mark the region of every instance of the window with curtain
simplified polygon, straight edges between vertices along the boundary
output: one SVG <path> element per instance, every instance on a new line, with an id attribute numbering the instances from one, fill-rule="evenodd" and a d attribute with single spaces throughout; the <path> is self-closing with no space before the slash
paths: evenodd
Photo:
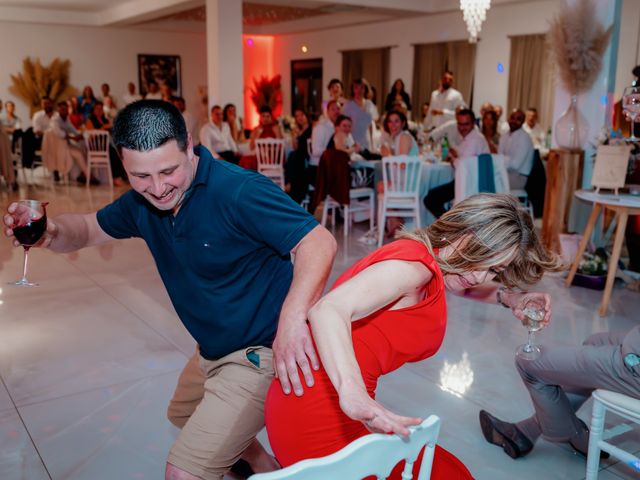
<path id="1" fill-rule="evenodd" d="M 476 45 L 465 41 L 459 41 L 414 45 L 414 62 L 412 96 L 412 100 L 414 104 L 413 115 L 415 119 L 419 120 L 422 103 L 430 101 L 432 91 L 438 88 L 438 83 L 444 71 L 449 69 L 454 75 L 454 88 L 460 91 L 466 104 L 471 105 L 473 98 L 473 84 L 475 68 Z"/>
<path id="2" fill-rule="evenodd" d="M 376 102 L 379 112 L 389 87 L 389 79 L 390 47 L 381 47 L 383 48 L 342 51 L 342 80 L 344 84 L 345 92 L 345 96 L 349 98 L 351 82 L 355 79 L 361 78 L 365 78 L 371 86 L 375 87 L 377 94 Z"/>
<path id="3" fill-rule="evenodd" d="M 507 102 L 508 112 L 516 108 L 524 110 L 530 107 L 536 108 L 538 112 L 539 122 L 545 130 L 551 126 L 553 113 L 553 83 L 552 68 L 546 45 L 546 34 L 513 36 L 510 38 L 511 44 L 509 71 L 508 100 Z"/>

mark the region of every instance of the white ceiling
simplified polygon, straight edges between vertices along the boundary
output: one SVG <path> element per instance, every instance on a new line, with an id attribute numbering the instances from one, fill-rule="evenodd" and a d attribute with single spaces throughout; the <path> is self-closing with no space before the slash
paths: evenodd
<path id="1" fill-rule="evenodd" d="M 190 30 L 205 30 L 204 22 L 172 22 L 171 15 L 204 6 L 205 0 L 4 0 L 0 0 L 0 21 L 11 21 L 92 26 L 119 26 L 126 25 L 147 28 Z M 459 9 L 459 0 L 366 0 L 334 0 L 329 2 L 314 0 L 296 0 L 295 8 L 322 9 L 325 14 L 302 19 L 255 27 L 244 28 L 247 33 L 288 33 L 311 29 L 317 22 L 319 29 L 328 26 L 345 26 L 351 24 L 391 19 L 411 15 L 424 15 Z M 269 5 L 293 6 L 291 0 L 247 0 L 253 3 Z M 493 4 L 521 2 L 526 0 L 493 0 Z"/>

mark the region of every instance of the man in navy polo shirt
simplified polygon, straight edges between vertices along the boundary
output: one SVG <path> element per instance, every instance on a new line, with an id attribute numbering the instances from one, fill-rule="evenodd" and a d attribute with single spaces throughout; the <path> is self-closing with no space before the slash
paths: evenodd
<path id="1" fill-rule="evenodd" d="M 168 455 L 166 479 L 222 479 L 224 474 L 246 451 L 252 467 L 258 471 L 273 468 L 254 437 L 263 426 L 263 401 L 275 371 L 285 393 L 303 394 L 297 368 L 302 372 L 308 386 L 314 385 L 311 369 L 319 366 L 306 323 L 307 311 L 322 294 L 337 247 L 333 236 L 266 177 L 213 158 L 209 151 L 201 147 L 194 149 L 180 112 L 170 103 L 149 99 L 128 105 L 118 116 L 113 127 L 114 139 L 133 189 L 99 211 L 87 215 L 66 214 L 50 219 L 41 245 L 58 252 L 67 252 L 121 238 L 142 237 L 149 247 L 177 313 L 200 347 L 185 367 L 168 410 L 169 419 L 182 430 Z M 12 203 L 5 218 L 9 236 L 17 205 Z"/>

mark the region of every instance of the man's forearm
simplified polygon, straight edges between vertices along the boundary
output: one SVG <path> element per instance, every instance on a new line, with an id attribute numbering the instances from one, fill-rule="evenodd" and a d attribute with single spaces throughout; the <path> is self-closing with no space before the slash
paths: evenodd
<path id="1" fill-rule="evenodd" d="M 59 253 L 66 253 L 78 250 L 88 245 L 89 233 L 89 229 L 84 217 L 84 215 L 76 214 L 64 214 L 51 219 L 55 226 L 51 242 L 48 246 L 49 249 Z"/>

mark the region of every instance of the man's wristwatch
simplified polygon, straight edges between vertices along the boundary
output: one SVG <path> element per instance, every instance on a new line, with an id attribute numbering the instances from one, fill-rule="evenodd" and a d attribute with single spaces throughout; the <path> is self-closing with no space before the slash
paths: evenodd
<path id="1" fill-rule="evenodd" d="M 511 308 L 511 306 L 505 303 L 502 298 L 502 294 L 507 290 L 505 286 L 501 286 L 497 289 L 496 293 L 496 297 L 497 303 L 501 305 L 506 308 Z"/>

